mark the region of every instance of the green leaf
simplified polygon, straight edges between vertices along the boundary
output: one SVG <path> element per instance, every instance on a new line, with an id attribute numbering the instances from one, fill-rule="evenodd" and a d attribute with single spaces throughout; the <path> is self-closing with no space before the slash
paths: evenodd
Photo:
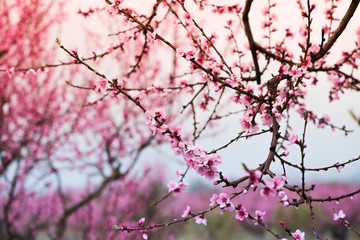
<path id="1" fill-rule="evenodd" d="M 113 230 L 120 230 L 120 229 L 115 223 L 112 227 Z"/>

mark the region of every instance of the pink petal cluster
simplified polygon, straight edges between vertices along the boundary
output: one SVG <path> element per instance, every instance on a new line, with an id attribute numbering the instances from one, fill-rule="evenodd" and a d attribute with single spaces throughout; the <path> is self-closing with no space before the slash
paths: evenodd
<path id="1" fill-rule="evenodd" d="M 148 31 L 146 35 L 147 37 L 147 39 L 149 46 L 153 46 L 155 42 L 157 36 L 156 32 L 152 32 Z"/>
<path id="2" fill-rule="evenodd" d="M 237 219 L 241 221 L 245 220 L 243 219 L 246 218 L 248 217 L 248 213 L 246 212 L 246 208 L 242 207 L 244 206 L 238 205 L 236 209 L 237 209 L 236 212 L 236 217 L 235 215 L 236 219 Z"/>
<path id="3" fill-rule="evenodd" d="M 338 211 L 340 212 L 334 213 L 334 215 L 333 220 L 336 221 L 340 219 L 346 218 L 344 217 L 346 216 L 345 213 L 344 214 L 343 210 Z"/>
<path id="4" fill-rule="evenodd" d="M 259 179 L 262 175 L 262 172 L 259 170 L 253 170 L 249 171 L 245 170 L 245 173 L 248 177 L 249 178 L 249 182 L 255 186 L 258 186 L 259 184 Z"/>
<path id="5" fill-rule="evenodd" d="M 254 119 L 253 117 L 248 114 L 245 114 L 240 120 L 241 125 L 243 130 L 248 131 L 248 134 L 252 134 L 258 132 L 259 130 L 258 124 Z"/>
<path id="6" fill-rule="evenodd" d="M 216 154 L 208 154 L 202 147 L 198 145 L 194 145 L 193 143 L 189 142 L 186 144 L 181 141 L 180 130 L 179 128 L 175 128 L 170 136 L 171 147 L 175 152 L 177 154 L 183 156 L 185 161 L 188 166 L 196 170 L 196 172 L 210 180 L 213 180 L 215 176 L 218 176 L 217 170 L 217 166 L 221 163 L 221 159 L 220 155 Z"/>
<path id="7" fill-rule="evenodd" d="M 156 133 L 161 134 L 165 133 L 168 129 L 168 126 L 165 124 L 163 123 L 165 122 L 167 117 L 164 113 L 160 111 L 156 111 L 155 114 L 153 114 L 148 111 L 146 111 L 145 114 L 145 125 L 148 125 L 152 132 L 154 136 Z"/>
<path id="8" fill-rule="evenodd" d="M 180 216 L 184 218 L 190 215 L 191 213 L 191 207 L 189 206 L 187 206 L 182 215 Z"/>
<path id="9" fill-rule="evenodd" d="M 305 240 L 305 232 L 301 232 L 298 228 L 295 233 L 292 233 L 292 237 L 296 239 L 297 240 Z"/>
<path id="10" fill-rule="evenodd" d="M 296 143 L 296 142 L 298 139 L 298 135 L 297 134 L 293 134 L 289 139 L 290 143 L 288 144 L 291 145 L 295 143 Z"/>
<path id="11" fill-rule="evenodd" d="M 95 91 L 101 92 L 105 92 L 107 89 L 107 81 L 105 79 L 101 79 L 99 80 L 98 80 L 95 87 Z"/>
<path id="12" fill-rule="evenodd" d="M 183 192 L 185 189 L 185 187 L 189 184 L 182 182 L 171 181 L 167 184 L 169 192 L 171 192 L 175 195 L 176 195 Z"/>
<path id="13" fill-rule="evenodd" d="M 140 226 L 145 222 L 145 218 L 144 217 L 142 218 L 138 221 L 138 226 Z"/>
<path id="14" fill-rule="evenodd" d="M 207 219 L 202 215 L 199 215 L 194 218 L 194 219 L 197 224 L 204 224 L 206 227 L 207 223 Z"/>
<path id="15" fill-rule="evenodd" d="M 199 48 L 198 50 L 197 48 L 193 46 L 194 47 L 190 47 L 192 48 L 186 52 L 179 48 L 176 49 L 176 56 L 181 57 L 183 57 L 187 60 L 189 60 L 196 57 L 196 56 L 199 52 Z"/>
<path id="16" fill-rule="evenodd" d="M 210 200 L 210 206 L 214 206 L 218 204 L 219 204 L 220 209 L 220 213 L 223 214 L 223 211 L 226 211 L 231 212 L 235 210 L 235 206 L 231 201 L 229 197 L 228 197 L 226 193 L 220 193 L 219 195 L 215 194 L 214 193 Z"/>
<path id="17" fill-rule="evenodd" d="M 271 197 L 273 197 L 278 196 L 286 207 L 289 203 L 288 202 L 288 197 L 285 192 L 281 190 L 285 183 L 285 178 L 284 176 L 282 177 L 276 176 L 274 177 L 264 181 L 266 186 L 265 186 L 260 192 L 261 195 L 266 198 L 270 196 Z"/>
<path id="18" fill-rule="evenodd" d="M 255 217 L 254 224 L 254 225 L 258 225 L 258 223 L 263 221 L 263 217 L 266 213 L 267 212 L 262 212 L 258 210 L 256 210 L 255 213 L 256 219 Z"/>

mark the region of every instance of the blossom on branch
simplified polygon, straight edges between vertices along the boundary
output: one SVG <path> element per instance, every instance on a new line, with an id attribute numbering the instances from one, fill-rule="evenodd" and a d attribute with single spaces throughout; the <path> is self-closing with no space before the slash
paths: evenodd
<path id="1" fill-rule="evenodd" d="M 297 240 L 305 240 L 305 232 L 301 232 L 298 228 L 295 233 L 292 233 L 292 236 Z"/>
<path id="2" fill-rule="evenodd" d="M 338 211 L 340 212 L 334 213 L 333 220 L 336 221 L 340 219 L 344 219 L 346 215 L 345 214 L 343 211 L 343 210 Z"/>
<path id="3" fill-rule="evenodd" d="M 182 193 L 185 189 L 186 185 L 187 187 L 188 185 L 189 184 L 182 182 L 171 181 L 167 184 L 169 192 L 171 192 L 175 195 Z"/>
<path id="4" fill-rule="evenodd" d="M 258 225 L 258 223 L 263 221 L 263 217 L 266 213 L 267 212 L 262 212 L 258 210 L 256 210 L 255 213 L 256 218 L 254 220 L 254 225 Z"/>
<path id="5" fill-rule="evenodd" d="M 243 221 L 245 217 L 246 218 L 248 217 L 248 213 L 246 211 L 246 207 L 245 209 L 242 205 L 238 205 L 236 209 L 237 209 L 236 212 L 236 219 L 241 220 L 239 221 Z"/>
<path id="6" fill-rule="evenodd" d="M 207 220 L 203 215 L 199 215 L 194 218 L 194 219 L 197 224 L 202 224 L 206 226 L 207 224 Z"/>
<path id="7" fill-rule="evenodd" d="M 188 217 L 191 213 L 191 207 L 189 206 L 188 205 L 181 216 L 183 218 Z"/>

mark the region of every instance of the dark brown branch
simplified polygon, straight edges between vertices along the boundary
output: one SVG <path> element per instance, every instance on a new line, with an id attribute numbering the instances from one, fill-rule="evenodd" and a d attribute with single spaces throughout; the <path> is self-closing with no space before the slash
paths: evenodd
<path id="1" fill-rule="evenodd" d="M 9 51 L 6 50 L 0 50 L 0 58 L 1 58 Z"/>
<path id="2" fill-rule="evenodd" d="M 308 204 L 310 213 L 311 223 L 313 232 L 317 240 L 318 239 L 322 239 L 319 234 L 319 233 L 316 228 L 315 221 L 315 215 L 313 210 L 313 206 L 311 200 L 311 198 L 308 199 Z"/>
<path id="3" fill-rule="evenodd" d="M 336 41 L 341 34 L 342 34 L 353 15 L 357 8 L 360 1 L 360 0 L 352 0 L 350 5 L 347 11 L 341 21 L 338 27 L 333 34 L 324 45 L 322 49 L 318 50 L 320 51 L 314 55 L 311 56 L 311 62 L 315 62 L 321 58 L 329 51 Z"/>
<path id="4" fill-rule="evenodd" d="M 336 197 L 330 197 L 330 196 L 327 198 L 312 198 L 311 200 L 314 202 L 320 202 L 320 203 L 324 202 L 328 202 L 339 201 L 339 200 L 351 197 L 360 193 L 360 189 L 358 190 L 357 190 L 353 192 Z"/>
<path id="5" fill-rule="evenodd" d="M 304 168 L 305 171 L 326 171 L 332 168 L 335 168 L 344 167 L 344 166 L 354 162 L 360 160 L 360 157 L 356 157 L 358 158 L 354 158 L 342 163 L 337 163 L 330 166 L 323 167 L 319 168 Z M 287 161 L 283 158 L 279 154 L 275 153 L 276 157 L 283 163 L 288 165 L 294 168 L 296 168 L 300 170 L 303 169 L 303 168 L 299 166 L 288 161 Z"/>
<path id="6" fill-rule="evenodd" d="M 193 97 L 185 106 L 184 104 L 182 111 L 179 113 L 183 113 L 186 108 L 191 104 L 192 104 L 195 99 L 204 89 L 207 85 L 207 83 L 205 83 L 202 87 Z"/>
<path id="7" fill-rule="evenodd" d="M 225 90 L 225 88 L 223 88 L 219 97 L 215 105 L 213 110 L 208 119 L 202 128 L 198 133 L 196 137 L 195 138 L 195 139 L 199 138 L 201 134 L 206 128 L 210 122 L 214 119 L 213 117 L 215 114 L 220 103 L 220 99 L 221 100 Z"/>
<path id="8" fill-rule="evenodd" d="M 261 83 L 261 77 L 259 65 L 257 57 L 256 49 L 256 45 L 254 40 L 253 37 L 249 21 L 249 14 L 251 6 L 253 0 L 247 0 L 246 3 L 244 10 L 242 19 L 244 24 L 245 33 L 248 39 L 249 44 L 252 55 L 254 65 L 255 69 L 257 85 Z"/>

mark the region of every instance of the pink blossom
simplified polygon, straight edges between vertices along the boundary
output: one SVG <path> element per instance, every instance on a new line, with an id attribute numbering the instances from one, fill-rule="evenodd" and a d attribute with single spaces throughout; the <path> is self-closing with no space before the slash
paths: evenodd
<path id="1" fill-rule="evenodd" d="M 114 98 L 117 98 L 118 94 L 117 91 L 109 91 L 109 95 Z"/>
<path id="2" fill-rule="evenodd" d="M 145 218 L 144 217 L 142 218 L 138 221 L 138 226 L 140 226 L 145 222 Z"/>
<path id="3" fill-rule="evenodd" d="M 231 75 L 230 79 L 229 79 L 225 81 L 228 85 L 229 83 L 230 85 L 235 87 L 236 85 L 240 83 L 241 79 L 242 78 L 238 75 Z"/>
<path id="4" fill-rule="evenodd" d="M 154 118 L 150 112 L 146 111 L 145 114 L 145 125 L 150 125 L 152 123 L 153 119 Z"/>
<path id="5" fill-rule="evenodd" d="M 202 215 L 199 215 L 194 218 L 194 219 L 197 224 L 204 224 L 206 227 L 207 223 L 207 219 Z"/>
<path id="6" fill-rule="evenodd" d="M 213 195 L 210 199 L 210 204 L 208 205 L 213 206 L 215 206 L 217 203 L 218 198 L 219 200 L 219 196 L 217 194 L 213 194 Z"/>
<path id="7" fill-rule="evenodd" d="M 262 222 L 263 221 L 263 217 L 266 213 L 267 212 L 262 212 L 258 210 L 256 210 L 255 213 L 256 219 L 255 217 L 254 224 L 254 225 L 258 225 L 258 222 Z"/>
<path id="8" fill-rule="evenodd" d="M 260 195 L 266 198 L 267 198 L 268 196 L 273 197 L 277 195 L 276 189 L 275 191 L 274 189 L 267 186 L 265 187 L 262 189 L 261 188 Z"/>
<path id="9" fill-rule="evenodd" d="M 186 25 L 191 25 L 191 23 L 193 19 L 193 17 L 190 13 L 186 12 L 184 16 Z"/>
<path id="10" fill-rule="evenodd" d="M 328 123 L 330 120 L 329 116 L 325 114 L 321 119 L 320 117 L 318 124 L 318 128 L 324 128 Z"/>
<path id="11" fill-rule="evenodd" d="M 146 232 L 145 233 L 144 232 L 142 236 L 144 240 L 147 240 L 148 238 L 148 236 Z"/>
<path id="12" fill-rule="evenodd" d="M 148 31 L 146 35 L 148 40 L 148 44 L 151 46 L 154 45 L 157 35 L 155 32 L 152 32 Z"/>
<path id="13" fill-rule="evenodd" d="M 344 168 L 344 165 L 338 165 L 340 166 L 336 166 L 337 171 L 340 173 L 340 170 Z"/>
<path id="14" fill-rule="evenodd" d="M 106 91 L 107 87 L 107 81 L 105 79 L 101 79 L 97 81 L 95 88 L 96 91 L 102 92 Z"/>
<path id="15" fill-rule="evenodd" d="M 295 233 L 292 233 L 292 236 L 297 240 L 305 240 L 305 232 L 301 232 L 298 228 Z"/>
<path id="16" fill-rule="evenodd" d="M 289 139 L 290 143 L 287 145 L 291 145 L 297 142 L 298 138 L 298 135 L 297 134 L 293 134 Z"/>
<path id="17" fill-rule="evenodd" d="M 222 214 L 224 210 L 230 212 L 231 212 L 236 209 L 235 208 L 234 204 L 230 201 L 230 199 L 227 195 L 226 193 L 220 193 L 216 201 L 217 205 L 218 203 L 220 208 L 220 213 Z"/>
<path id="18" fill-rule="evenodd" d="M 236 219 L 240 220 L 241 221 L 245 220 L 243 219 L 247 217 L 248 217 L 248 213 L 247 213 L 245 208 L 240 205 L 238 206 L 238 210 L 236 210 Z"/>
<path id="19" fill-rule="evenodd" d="M 266 113 L 263 113 L 261 117 L 262 123 L 262 125 L 271 127 L 273 122 L 273 118 L 272 117 L 269 113 L 265 112 Z"/>
<path id="20" fill-rule="evenodd" d="M 248 176 L 249 180 L 250 183 L 256 185 L 254 186 L 258 186 L 259 185 L 259 181 L 258 179 L 262 176 L 262 172 L 259 170 L 251 170 L 250 172 L 246 170 L 245 171 L 246 175 Z"/>
<path id="21" fill-rule="evenodd" d="M 346 216 L 345 213 L 344 214 L 343 210 L 338 211 L 340 212 L 334 213 L 334 215 L 333 220 L 336 221 L 340 219 L 346 218 L 344 217 Z"/>
<path id="22" fill-rule="evenodd" d="M 258 123 L 257 124 L 254 120 L 253 122 L 253 118 L 248 115 L 245 115 L 244 117 L 240 119 L 240 122 L 243 130 L 247 130 L 249 133 L 250 134 L 255 133 L 259 130 Z"/>
<path id="23" fill-rule="evenodd" d="M 220 193 L 219 196 L 218 200 L 217 198 L 217 203 L 218 203 L 220 208 L 222 208 L 226 206 L 226 204 L 230 202 L 230 199 L 228 198 L 226 193 Z"/>
<path id="24" fill-rule="evenodd" d="M 106 8 L 110 16 L 115 16 L 118 12 L 118 8 L 117 6 L 119 5 L 113 4 L 111 5 L 106 5 Z"/>
<path id="25" fill-rule="evenodd" d="M 274 187 L 274 189 L 278 190 L 282 188 L 284 185 L 285 184 L 284 179 L 278 176 L 274 176 L 271 180 Z"/>
<path id="26" fill-rule="evenodd" d="M 278 197 L 284 202 L 288 200 L 288 197 L 284 191 L 279 191 L 278 193 Z"/>
<path id="27" fill-rule="evenodd" d="M 190 215 L 191 213 L 191 207 L 189 206 L 188 205 L 181 216 L 183 218 L 184 218 Z"/>
<path id="28" fill-rule="evenodd" d="M 185 53 L 185 56 L 187 60 L 190 60 L 191 58 L 195 58 L 195 54 L 196 56 L 199 52 L 199 49 L 195 48 L 197 47 L 192 47 L 190 50 Z"/>
<path id="29" fill-rule="evenodd" d="M 265 180 L 265 185 L 267 186 L 263 188 L 260 192 L 261 195 L 266 198 L 269 196 L 273 197 L 277 195 L 279 190 L 284 186 L 285 182 L 284 183 L 285 178 L 284 177 L 274 176 L 274 177 L 267 180 Z M 286 193 L 281 191 L 281 196 L 279 195 L 280 198 L 284 198 L 283 202 L 284 201 L 288 199 L 287 198 Z M 285 197 L 286 195 L 286 199 Z"/>
<path id="30" fill-rule="evenodd" d="M 169 192 L 171 192 L 175 195 L 176 195 L 183 192 L 185 189 L 185 187 L 189 184 L 182 182 L 170 181 L 167 185 L 169 189 Z"/>
<path id="31" fill-rule="evenodd" d="M 221 163 L 221 159 L 220 155 L 216 154 L 209 155 L 204 151 L 202 147 L 198 145 L 194 146 L 190 141 L 187 145 L 187 149 L 183 154 L 185 160 L 187 165 L 195 169 L 200 175 L 204 176 L 210 180 L 213 180 L 216 175 L 217 177 L 217 166 Z"/>
<path id="32" fill-rule="evenodd" d="M 185 56 L 185 53 L 182 49 L 178 48 L 176 50 L 176 55 L 177 57 L 181 57 Z"/>
<path id="33" fill-rule="evenodd" d="M 5 72 L 7 73 L 9 78 L 10 78 L 14 75 L 15 71 L 14 67 L 12 67 Z"/>

